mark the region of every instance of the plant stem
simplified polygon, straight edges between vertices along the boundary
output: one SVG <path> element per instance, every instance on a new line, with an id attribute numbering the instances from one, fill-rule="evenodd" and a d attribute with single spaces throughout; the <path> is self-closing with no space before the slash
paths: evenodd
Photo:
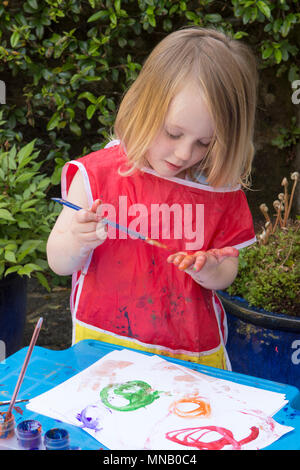
<path id="1" fill-rule="evenodd" d="M 294 198 L 295 189 L 298 181 L 298 179 L 297 177 L 294 181 L 293 187 L 291 193 L 288 209 L 287 214 L 287 221 L 291 210 L 293 198 Z"/>

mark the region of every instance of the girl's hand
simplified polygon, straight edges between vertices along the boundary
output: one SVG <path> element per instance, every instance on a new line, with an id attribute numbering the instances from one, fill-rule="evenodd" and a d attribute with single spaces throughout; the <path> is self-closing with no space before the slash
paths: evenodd
<path id="1" fill-rule="evenodd" d="M 222 262 L 225 258 L 230 257 L 239 257 L 239 252 L 236 248 L 230 247 L 226 247 L 221 249 L 211 249 L 207 251 L 198 251 L 192 254 L 189 254 L 185 252 L 178 252 L 168 257 L 167 261 L 174 264 L 176 266 L 181 270 L 193 269 L 194 272 L 198 272 L 204 268 L 205 265 L 207 269 L 210 266 L 214 266 Z"/>
<path id="2" fill-rule="evenodd" d="M 81 248 L 81 255 L 83 255 L 100 245 L 107 239 L 107 226 L 102 222 L 102 218 L 100 215 L 100 210 L 101 201 L 98 199 L 94 201 L 92 206 L 89 210 L 83 209 L 75 213 L 72 219 L 70 230 Z"/>
<path id="3" fill-rule="evenodd" d="M 207 251 L 198 251 L 192 254 L 189 254 L 185 252 L 178 252 L 169 256 L 166 260 L 170 263 L 172 263 L 179 268 L 178 269 L 186 272 L 192 276 L 195 281 L 204 287 L 211 289 L 221 289 L 228 286 L 232 283 L 237 272 L 237 260 L 232 261 L 233 258 L 238 258 L 239 252 L 236 248 L 230 247 L 226 247 L 221 249 L 211 249 Z M 228 259 L 223 267 L 222 265 L 223 261 Z"/>

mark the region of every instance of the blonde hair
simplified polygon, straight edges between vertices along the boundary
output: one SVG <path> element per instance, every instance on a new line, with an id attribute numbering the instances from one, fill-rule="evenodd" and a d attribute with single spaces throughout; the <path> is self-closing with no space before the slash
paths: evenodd
<path id="1" fill-rule="evenodd" d="M 234 186 L 239 183 L 246 186 L 249 180 L 254 152 L 253 139 L 256 103 L 257 72 L 254 55 L 246 45 L 216 30 L 195 27 L 182 29 L 167 36 L 156 46 L 145 62 L 138 77 L 125 95 L 120 105 L 115 124 L 115 133 L 125 148 L 130 166 L 129 173 L 145 164 L 147 151 L 163 125 L 171 100 L 189 80 L 194 80 L 199 86 L 215 124 L 215 135 L 206 156 L 193 171 L 194 176 L 198 171 L 204 173 L 209 184 L 216 187 L 227 185 Z"/>

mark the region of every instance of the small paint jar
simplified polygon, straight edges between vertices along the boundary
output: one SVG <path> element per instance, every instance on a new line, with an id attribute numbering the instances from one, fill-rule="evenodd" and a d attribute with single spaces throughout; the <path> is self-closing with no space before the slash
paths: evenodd
<path id="1" fill-rule="evenodd" d="M 69 435 L 68 431 L 62 428 L 52 428 L 45 433 L 44 439 L 44 443 L 46 450 L 69 450 L 70 446 L 70 442 Z"/>
<path id="2" fill-rule="evenodd" d="M 6 413 L 1 413 L 0 416 L 0 439 L 8 439 L 14 436 L 15 430 L 15 419 L 12 413 L 9 418 L 10 419 L 6 419 Z"/>
<path id="3" fill-rule="evenodd" d="M 19 444 L 23 449 L 34 450 L 38 450 L 41 444 L 42 440 L 42 428 L 40 422 L 36 420 L 26 420 L 19 423 L 16 429 L 16 433 Z"/>

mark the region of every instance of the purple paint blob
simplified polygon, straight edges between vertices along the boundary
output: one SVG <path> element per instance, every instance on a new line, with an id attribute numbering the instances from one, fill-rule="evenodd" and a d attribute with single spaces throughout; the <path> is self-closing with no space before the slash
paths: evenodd
<path id="1" fill-rule="evenodd" d="M 102 425 L 104 418 L 107 413 L 111 414 L 111 411 L 107 409 L 103 409 L 96 405 L 89 405 L 79 413 L 77 414 L 76 418 L 82 423 L 82 427 L 85 428 L 92 429 L 96 431 L 100 431 L 102 429 Z"/>

